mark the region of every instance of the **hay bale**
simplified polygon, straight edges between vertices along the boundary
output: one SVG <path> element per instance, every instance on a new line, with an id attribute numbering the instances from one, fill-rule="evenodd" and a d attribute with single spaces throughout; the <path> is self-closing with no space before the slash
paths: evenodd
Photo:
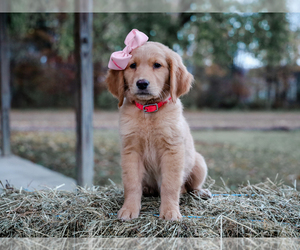
<path id="1" fill-rule="evenodd" d="M 219 188 L 213 185 L 213 180 L 210 181 L 209 188 L 215 195 L 212 199 L 202 200 L 190 194 L 183 195 L 180 200 L 181 213 L 185 217 L 179 222 L 160 220 L 157 216 L 159 212 L 160 199 L 156 197 L 142 198 L 142 206 L 140 218 L 124 222 L 117 219 L 116 214 L 123 204 L 123 190 L 115 185 L 87 189 L 78 187 L 77 192 L 60 191 L 51 189 L 47 190 L 30 192 L 22 190 L 3 188 L 0 198 L 0 237 L 142 237 L 265 237 L 300 237 L 300 192 L 294 188 L 268 180 L 263 183 L 241 187 L 233 194 L 227 187 Z"/>

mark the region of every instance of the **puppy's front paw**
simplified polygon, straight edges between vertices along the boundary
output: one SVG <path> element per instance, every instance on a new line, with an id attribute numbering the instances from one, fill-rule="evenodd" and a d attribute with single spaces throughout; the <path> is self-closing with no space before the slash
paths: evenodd
<path id="1" fill-rule="evenodd" d="M 160 209 L 160 214 L 159 218 L 163 219 L 168 220 L 176 221 L 181 220 L 182 216 L 179 210 L 179 207 L 174 207 L 168 206 Z"/>
<path id="2" fill-rule="evenodd" d="M 212 194 L 211 193 L 208 189 L 199 189 L 201 190 L 195 189 L 197 190 L 194 190 L 191 192 L 198 196 L 202 199 L 206 200 L 212 198 Z"/>
<path id="3" fill-rule="evenodd" d="M 130 220 L 136 218 L 138 218 L 140 209 L 139 206 L 130 205 L 132 206 L 127 205 L 123 205 L 121 209 L 119 210 L 118 214 L 118 218 L 122 220 Z"/>

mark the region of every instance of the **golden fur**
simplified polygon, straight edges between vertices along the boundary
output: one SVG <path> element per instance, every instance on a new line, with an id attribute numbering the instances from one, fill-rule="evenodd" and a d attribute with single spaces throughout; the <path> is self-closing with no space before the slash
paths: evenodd
<path id="1" fill-rule="evenodd" d="M 128 220 L 138 217 L 141 206 L 141 195 L 161 195 L 160 218 L 171 220 L 179 220 L 181 216 L 179 209 L 179 201 L 180 193 L 193 191 L 202 196 L 210 197 L 210 191 L 201 189 L 207 174 L 207 168 L 204 158 L 195 151 L 194 144 L 189 127 L 182 113 L 183 107 L 178 97 L 187 93 L 190 89 L 193 77 L 187 70 L 178 54 L 162 44 L 154 42 L 148 42 L 132 51 L 132 57 L 126 69 L 121 71 L 109 70 L 106 81 L 110 92 L 119 99 L 120 115 L 120 133 L 122 144 L 121 152 L 125 201 L 123 206 L 118 213 L 119 219 Z M 154 113 L 145 113 L 136 107 L 134 101 L 144 105 L 166 100 L 171 96 L 171 100 Z M 148 89 L 142 91 L 137 88 L 136 82 L 144 78 L 149 81 Z M 154 63 L 159 63 L 161 67 L 154 67 Z M 130 67 L 133 63 L 137 64 L 135 68 Z M 140 94 L 146 91 L 146 94 Z"/>

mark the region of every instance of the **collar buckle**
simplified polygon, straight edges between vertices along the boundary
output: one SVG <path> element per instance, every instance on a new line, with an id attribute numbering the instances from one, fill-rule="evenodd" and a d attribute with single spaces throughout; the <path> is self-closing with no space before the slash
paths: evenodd
<path id="1" fill-rule="evenodd" d="M 158 107 L 159 108 L 157 103 L 154 104 L 144 105 L 143 106 L 143 111 L 146 113 L 153 113 L 158 111 Z M 154 108 L 156 109 L 153 109 Z"/>

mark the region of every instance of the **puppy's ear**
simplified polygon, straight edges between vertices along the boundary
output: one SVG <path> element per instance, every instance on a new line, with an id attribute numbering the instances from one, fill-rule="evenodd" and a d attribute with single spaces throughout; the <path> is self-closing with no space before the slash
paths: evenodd
<path id="1" fill-rule="evenodd" d="M 172 100 L 175 104 L 177 98 L 185 94 L 190 90 L 191 86 L 192 83 L 194 79 L 193 75 L 189 73 L 183 63 L 181 58 L 178 54 L 171 50 L 170 49 L 169 55 L 167 59 L 169 65 L 170 79 L 170 92 Z"/>
<path id="2" fill-rule="evenodd" d="M 124 75 L 123 70 L 114 70 L 110 69 L 108 72 L 106 79 L 106 84 L 107 82 L 108 89 L 115 97 L 119 99 L 119 102 L 118 106 L 121 107 L 123 103 L 124 97 L 124 87 L 125 89 L 124 82 Z"/>

